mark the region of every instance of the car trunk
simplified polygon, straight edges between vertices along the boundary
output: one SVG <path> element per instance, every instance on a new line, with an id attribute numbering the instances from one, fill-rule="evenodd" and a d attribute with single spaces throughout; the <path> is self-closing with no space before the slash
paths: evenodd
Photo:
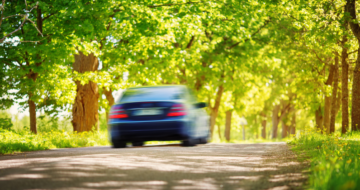
<path id="1" fill-rule="evenodd" d="M 150 102 L 139 102 L 125 103 L 121 104 L 128 115 L 127 121 L 128 120 L 136 120 L 134 121 L 143 120 L 158 120 L 165 119 L 171 108 L 175 103 L 175 102 L 152 101 Z"/>

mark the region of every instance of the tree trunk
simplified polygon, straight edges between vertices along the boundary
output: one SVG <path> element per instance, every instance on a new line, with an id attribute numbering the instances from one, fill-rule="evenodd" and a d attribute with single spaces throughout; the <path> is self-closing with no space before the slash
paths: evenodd
<path id="1" fill-rule="evenodd" d="M 30 127 L 30 131 L 35 134 L 37 134 L 36 114 L 36 105 L 34 101 L 30 99 L 33 97 L 33 93 L 32 90 L 30 90 L 28 95 L 29 97 L 28 101 L 29 107 Z M 42 34 L 43 32 L 43 25 L 42 12 L 40 8 L 37 8 L 37 12 L 36 21 L 37 28 Z M 37 79 L 38 75 L 33 69 L 30 69 L 28 74 L 27 75 L 28 79 L 30 79 L 35 83 Z M 34 66 L 39 67 L 42 63 L 41 61 L 34 64 L 36 65 Z M 38 53 L 37 56 L 39 59 L 40 60 L 42 60 L 40 55 Z M 27 60 L 27 66 L 30 66 L 30 64 Z M 36 86 L 36 84 L 32 84 L 35 86 Z M 26 55 L 28 55 L 27 53 L 26 51 Z M 40 34 L 37 35 L 40 36 Z M 41 42 L 38 43 L 41 44 Z"/>
<path id="2" fill-rule="evenodd" d="M 325 95 L 324 115 L 324 126 L 323 130 L 328 134 L 330 133 L 330 120 L 331 114 L 330 116 L 331 108 L 331 100 L 332 100 L 331 96 Z M 334 71 L 335 67 L 334 65 L 330 65 L 328 78 L 326 82 L 325 81 L 325 85 L 332 85 L 333 80 L 334 76 Z"/>
<path id="3" fill-rule="evenodd" d="M 266 139 L 266 135 L 267 137 L 266 132 L 266 124 L 267 122 L 266 117 L 266 113 L 263 111 L 261 114 L 262 119 L 261 123 L 262 127 L 262 138 L 265 139 Z"/>
<path id="4" fill-rule="evenodd" d="M 33 93 L 32 90 L 29 90 L 28 96 L 29 96 L 28 100 L 29 108 L 30 126 L 30 131 L 35 134 L 37 134 L 37 130 L 36 115 L 36 106 L 35 102 L 31 99 L 33 97 Z M 28 79 L 30 79 L 35 83 L 38 76 L 38 73 L 34 73 L 33 70 L 29 70 L 31 71 L 27 74 Z M 35 85 L 34 83 L 33 85 Z"/>
<path id="5" fill-rule="evenodd" d="M 342 104 L 341 98 L 342 100 L 342 94 L 339 87 L 338 88 L 337 96 L 336 103 L 336 114 L 334 115 L 337 115 L 338 114 L 341 107 L 341 102 Z M 340 83 L 340 79 L 339 77 L 339 81 Z"/>
<path id="6" fill-rule="evenodd" d="M 205 80 L 205 76 L 204 74 L 200 74 L 202 75 L 198 78 L 196 80 L 194 88 L 197 90 L 195 91 L 199 91 L 202 87 Z M 206 62 L 202 62 L 202 67 L 205 68 L 207 67 L 207 63 Z M 201 71 L 200 69 L 197 74 L 199 75 Z"/>
<path id="7" fill-rule="evenodd" d="M 245 136 L 245 125 L 242 126 L 243 130 L 242 128 L 243 132 L 243 139 L 245 142 L 246 137 Z"/>
<path id="8" fill-rule="evenodd" d="M 293 114 L 291 122 L 291 125 L 290 134 L 295 135 L 296 133 L 296 109 L 295 111 L 294 109 Z"/>
<path id="9" fill-rule="evenodd" d="M 349 113 L 348 108 L 349 106 L 348 101 L 349 97 L 348 82 L 348 72 L 349 66 L 347 62 L 348 56 L 347 50 L 348 52 L 348 50 L 345 45 L 348 40 L 347 37 L 347 35 L 343 35 L 343 39 L 341 43 L 342 45 L 342 52 L 341 56 L 342 62 L 342 74 L 341 83 L 342 91 L 341 89 L 342 95 L 341 103 L 342 107 L 342 134 L 346 133 L 348 129 L 349 123 Z M 347 32 L 348 29 L 348 24 L 346 21 L 345 26 Z"/>
<path id="10" fill-rule="evenodd" d="M 360 47 L 358 50 L 358 56 L 353 74 L 353 80 L 352 91 L 353 89 L 352 96 L 352 110 L 351 115 L 352 127 L 352 131 L 359 131 L 360 129 Z M 359 43 L 360 45 L 360 40 Z"/>
<path id="11" fill-rule="evenodd" d="M 337 111 L 337 98 L 338 80 L 339 82 L 338 75 L 338 64 L 339 60 L 337 54 L 335 57 L 334 75 L 332 94 L 331 111 L 331 115 L 329 128 L 329 132 L 330 134 L 335 132 L 335 122 Z"/>
<path id="12" fill-rule="evenodd" d="M 29 93 L 29 98 L 28 102 L 29 104 L 29 108 L 30 124 L 30 131 L 35 134 L 37 134 L 36 117 L 36 106 L 34 102 L 34 101 L 31 100 L 32 95 L 33 94 Z"/>
<path id="13" fill-rule="evenodd" d="M 180 73 L 182 74 L 177 76 L 180 78 L 180 84 L 186 84 L 187 83 L 186 76 L 186 69 L 180 69 Z"/>
<path id="14" fill-rule="evenodd" d="M 227 112 L 226 110 L 226 115 L 225 130 L 225 138 L 228 143 L 230 141 L 231 129 L 231 124 L 232 114 L 232 110 L 228 110 Z"/>
<path id="15" fill-rule="evenodd" d="M 221 142 L 223 140 L 222 135 L 221 129 L 221 125 L 218 125 L 218 136 Z"/>
<path id="16" fill-rule="evenodd" d="M 322 132 L 323 128 L 323 124 L 324 126 L 323 121 L 324 119 L 321 108 L 322 108 L 320 104 L 319 107 L 316 111 L 315 114 L 316 128 L 321 130 Z"/>
<path id="17" fill-rule="evenodd" d="M 285 122 L 281 121 L 282 125 L 282 138 L 286 138 L 288 134 L 289 127 L 288 124 L 287 126 Z"/>
<path id="18" fill-rule="evenodd" d="M 358 51 L 356 63 L 353 74 L 352 97 L 352 103 L 351 122 L 352 120 L 351 126 L 353 131 L 359 131 L 360 129 L 360 49 L 359 47 Z M 347 13 L 348 11 L 351 21 L 349 22 L 352 32 L 357 39 L 358 40 L 358 44 L 360 44 L 360 26 L 358 22 L 353 22 L 353 20 L 357 21 L 356 4 L 355 6 L 356 2 L 355 0 L 347 0 L 346 8 L 345 9 L 345 13 Z"/>
<path id="19" fill-rule="evenodd" d="M 107 110 L 106 108 L 106 117 L 108 123 L 109 115 L 109 111 L 112 105 L 114 105 L 114 98 L 112 94 L 112 89 L 109 89 L 109 91 L 105 88 L 103 88 L 103 94 L 105 95 L 108 102 L 109 107 L 108 108 Z"/>
<path id="20" fill-rule="evenodd" d="M 324 114 L 324 124 L 323 131 L 325 131 L 328 135 L 330 131 L 330 118 L 331 114 L 330 116 L 331 106 L 331 96 L 325 96 Z"/>
<path id="21" fill-rule="evenodd" d="M 213 108 L 211 109 L 210 120 L 211 131 L 210 131 L 211 133 L 211 137 L 213 134 L 214 128 L 216 123 L 216 119 L 218 114 L 219 106 L 220 108 L 221 98 L 223 94 L 224 89 L 223 85 L 220 85 L 218 89 L 215 101 L 215 104 Z"/>
<path id="22" fill-rule="evenodd" d="M 72 110 L 73 118 L 72 122 L 74 131 L 80 132 L 92 130 L 92 126 L 98 128 L 99 120 L 98 111 L 99 107 L 98 102 L 99 95 L 98 88 L 97 84 L 91 81 L 87 84 L 83 85 L 80 84 L 80 81 L 75 81 L 77 88 L 77 94 L 73 106 Z M 75 61 L 73 65 L 74 70 L 80 73 L 97 71 L 99 65 L 98 58 L 92 53 L 86 56 L 79 50 L 79 54 L 75 54 Z"/>
<path id="23" fill-rule="evenodd" d="M 278 116 L 280 109 L 280 105 L 275 105 L 273 109 L 272 118 L 272 122 L 273 126 L 272 131 L 272 139 L 278 138 L 277 137 L 278 130 L 279 116 Z"/>

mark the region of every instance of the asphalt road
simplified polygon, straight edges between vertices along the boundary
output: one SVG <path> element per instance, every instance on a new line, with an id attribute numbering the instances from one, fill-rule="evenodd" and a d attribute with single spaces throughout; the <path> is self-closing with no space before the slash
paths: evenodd
<path id="1" fill-rule="evenodd" d="M 168 145 L 137 147 L 121 149 L 113 149 L 109 147 L 95 147 L 64 149 L 32 152 L 15 155 L 0 156 L 0 190 L 33 189 L 154 189 L 166 189 L 183 190 L 204 189 L 208 190 L 217 189 L 236 189 L 240 190 L 247 189 L 300 189 L 306 181 L 303 170 L 306 166 L 297 162 L 294 156 L 285 143 L 265 143 L 261 144 L 214 144 L 200 145 L 196 147 L 181 147 L 177 145 Z"/>

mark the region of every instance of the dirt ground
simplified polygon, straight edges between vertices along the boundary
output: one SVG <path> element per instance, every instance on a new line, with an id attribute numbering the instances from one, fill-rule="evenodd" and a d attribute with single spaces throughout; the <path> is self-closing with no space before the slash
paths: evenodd
<path id="1" fill-rule="evenodd" d="M 15 155 L 0 156 L 0 190 L 29 189 L 147 189 L 164 189 L 185 190 L 202 189 L 206 190 L 219 189 L 234 189 L 238 190 L 253 189 L 270 189 L 274 190 L 297 189 L 302 189 L 307 180 L 306 175 L 307 164 L 297 162 L 295 154 L 291 152 L 285 143 L 235 144 L 211 144 L 192 147 L 181 147 L 177 145 L 166 145 L 139 147 L 133 147 L 122 149 L 113 149 L 109 147 L 95 147 L 53 150 L 32 152 Z"/>

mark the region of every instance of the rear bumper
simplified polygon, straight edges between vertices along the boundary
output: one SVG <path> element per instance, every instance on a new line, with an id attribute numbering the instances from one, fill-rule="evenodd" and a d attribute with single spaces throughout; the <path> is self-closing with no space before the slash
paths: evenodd
<path id="1" fill-rule="evenodd" d="M 164 140 L 181 140 L 185 139 L 189 137 L 189 130 L 187 130 L 189 127 L 189 121 L 184 118 L 180 118 L 176 119 L 170 118 L 171 119 L 159 120 L 136 121 L 116 120 L 112 120 L 109 122 L 111 139 L 113 141 L 141 141 Z"/>

